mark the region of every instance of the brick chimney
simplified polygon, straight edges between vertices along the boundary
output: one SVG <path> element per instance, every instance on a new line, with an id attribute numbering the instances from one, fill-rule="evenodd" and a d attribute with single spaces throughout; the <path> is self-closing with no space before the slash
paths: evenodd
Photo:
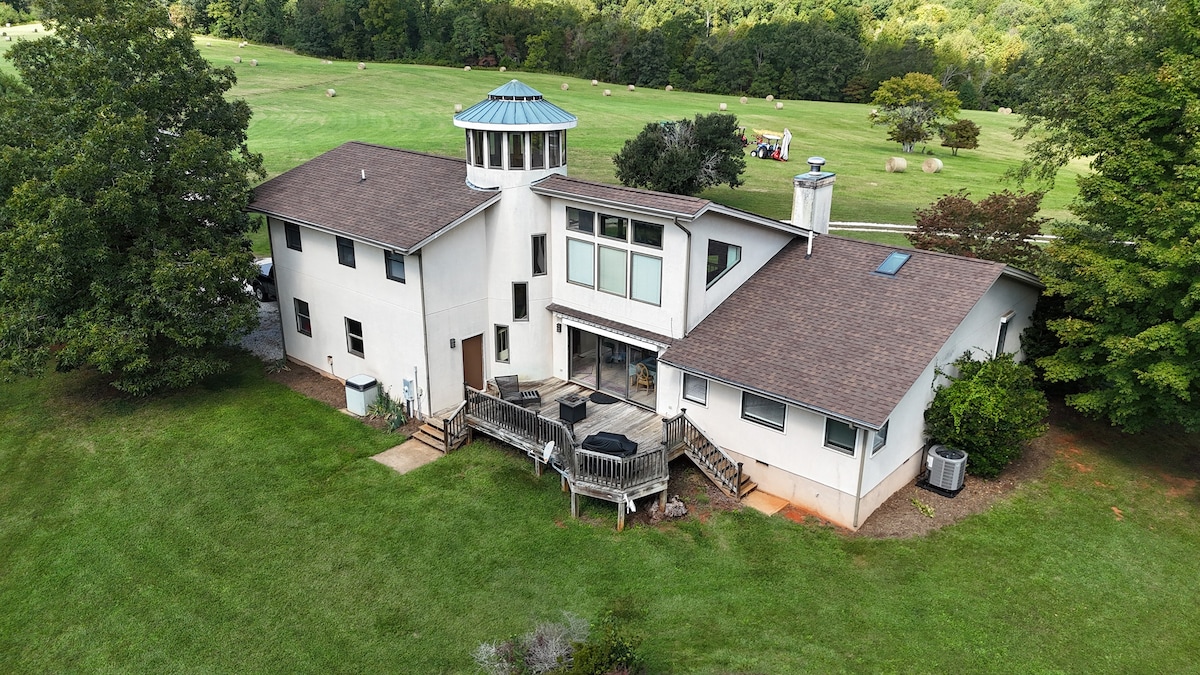
<path id="1" fill-rule="evenodd" d="M 811 157 L 807 160 L 811 170 L 804 174 L 796 175 L 793 180 L 794 186 L 794 195 L 791 221 L 792 225 L 811 230 L 819 234 L 828 234 L 829 227 L 832 192 L 836 174 L 822 170 L 826 160 L 821 157 Z"/>

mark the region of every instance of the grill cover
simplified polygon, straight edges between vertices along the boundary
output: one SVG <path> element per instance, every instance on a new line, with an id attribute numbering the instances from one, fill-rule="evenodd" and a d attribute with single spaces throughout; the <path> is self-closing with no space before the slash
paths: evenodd
<path id="1" fill-rule="evenodd" d="M 606 432 L 601 432 L 587 436 L 582 443 L 583 449 L 614 455 L 620 457 L 629 457 L 636 454 L 638 447 L 637 443 L 631 440 L 624 435 Z"/>

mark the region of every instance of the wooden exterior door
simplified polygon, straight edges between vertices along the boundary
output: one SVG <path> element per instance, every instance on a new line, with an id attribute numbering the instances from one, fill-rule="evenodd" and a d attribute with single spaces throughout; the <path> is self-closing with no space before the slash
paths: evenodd
<path id="1" fill-rule="evenodd" d="M 462 340 L 462 352 L 464 381 L 470 386 L 478 390 L 484 390 L 483 349 L 483 335 L 479 335 Z"/>

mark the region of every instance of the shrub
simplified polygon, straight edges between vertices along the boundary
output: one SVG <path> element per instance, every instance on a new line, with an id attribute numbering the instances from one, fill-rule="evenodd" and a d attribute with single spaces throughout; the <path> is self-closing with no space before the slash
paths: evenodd
<path id="1" fill-rule="evenodd" d="M 584 642 L 578 644 L 574 652 L 572 666 L 569 672 L 575 675 L 606 675 L 617 672 L 626 673 L 638 672 L 642 663 L 636 652 L 641 640 L 623 627 L 612 612 L 606 614 Z"/>
<path id="2" fill-rule="evenodd" d="M 1024 442 L 1036 437 L 1046 430 L 1043 420 L 1048 411 L 1045 395 L 1035 387 L 1034 371 L 1029 367 L 1015 361 L 1012 354 L 1002 354 L 984 361 L 975 361 L 968 351 L 952 364 L 959 374 L 953 377 L 939 370 L 951 382 L 939 386 L 932 402 L 925 413 L 926 433 L 933 441 L 968 452 L 967 472 L 980 477 L 994 477 L 1019 456 Z"/>
<path id="3" fill-rule="evenodd" d="M 522 636 L 495 643 L 488 642 L 479 645 L 473 655 L 477 664 L 489 675 L 537 675 L 545 673 L 564 672 L 571 664 L 572 654 L 577 645 L 584 644 L 588 637 L 588 622 L 568 612 L 563 612 L 563 621 L 559 623 L 547 622 L 539 624 L 534 630 Z"/>

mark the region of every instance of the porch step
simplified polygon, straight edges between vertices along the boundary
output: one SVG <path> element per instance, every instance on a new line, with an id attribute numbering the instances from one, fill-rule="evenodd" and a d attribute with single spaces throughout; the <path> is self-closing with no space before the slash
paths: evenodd
<path id="1" fill-rule="evenodd" d="M 444 441 L 445 435 L 443 430 L 432 425 L 426 421 L 416 432 L 412 437 L 412 439 L 420 442 L 440 452 L 444 452 Z"/>
<path id="2" fill-rule="evenodd" d="M 749 494 L 757 489 L 758 484 L 750 479 L 748 475 L 743 474 L 741 483 L 739 487 L 738 494 L 739 499 L 745 498 Z"/>

